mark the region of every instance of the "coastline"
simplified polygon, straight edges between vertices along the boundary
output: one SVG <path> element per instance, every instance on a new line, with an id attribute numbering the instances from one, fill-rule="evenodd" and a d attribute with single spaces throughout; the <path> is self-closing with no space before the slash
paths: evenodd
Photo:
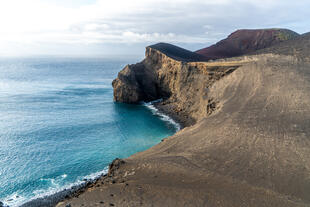
<path id="1" fill-rule="evenodd" d="M 109 169 L 106 173 L 102 173 L 101 175 L 96 176 L 93 178 L 85 179 L 78 184 L 65 189 L 50 195 L 48 195 L 31 200 L 21 205 L 20 207 L 39 207 L 43 206 L 46 207 L 50 207 L 59 206 L 56 204 L 60 204 L 64 201 L 73 198 L 77 198 L 88 189 L 96 186 L 98 187 L 102 185 L 108 185 L 117 182 L 113 177 L 111 171 L 116 170 L 110 167 L 121 159 L 116 158 L 108 165 Z M 156 101 L 145 103 L 140 103 L 151 110 L 154 116 L 158 116 L 162 121 L 168 122 L 174 126 L 176 130 L 175 134 L 176 133 L 185 127 L 185 122 L 182 122 L 182 119 L 172 112 L 168 112 L 168 111 L 161 108 L 160 106 L 163 101 L 161 100 L 156 100 Z M 166 136 L 163 140 L 168 138 Z"/>
<path id="2" fill-rule="evenodd" d="M 157 116 L 162 120 L 171 124 L 175 127 L 176 131 L 176 132 L 186 127 L 185 121 L 180 117 L 175 114 L 171 111 L 168 110 L 163 107 L 161 107 L 163 102 L 165 102 L 161 99 L 149 102 L 146 103 L 144 102 L 141 104 L 148 108 L 152 111 L 153 115 Z"/>
<path id="3" fill-rule="evenodd" d="M 153 103 L 158 111 L 170 113 L 186 127 L 174 135 L 147 150 L 135 154 L 123 160 L 117 159 L 110 164 L 108 175 L 103 176 L 78 194 L 66 198 L 56 207 L 91 206 L 218 206 L 229 207 L 233 206 L 270 207 L 309 207 L 310 186 L 309 177 L 310 167 L 309 116 L 310 97 L 306 95 L 309 90 L 309 68 L 310 62 L 295 58 L 295 52 L 290 56 L 261 54 L 254 59 L 246 55 L 239 61 L 227 60 L 209 63 L 184 63 L 173 60 L 159 51 L 148 48 L 146 58 L 142 63 L 125 67 L 113 83 L 115 100 L 128 103 L 136 103 L 143 100 L 154 100 L 149 98 L 172 97 L 164 102 Z M 302 47 L 297 44 L 293 48 L 309 50 L 306 43 Z M 140 88 L 136 87 L 138 83 L 144 83 Z M 199 120 L 197 123 L 191 119 Z"/>
<path id="4" fill-rule="evenodd" d="M 171 105 L 167 104 L 166 105 L 164 101 L 160 101 L 153 104 L 159 112 L 164 114 L 172 118 L 175 122 L 179 124 L 180 128 L 180 130 L 186 127 L 188 127 L 195 124 L 195 121 L 191 119 L 188 119 L 188 116 L 184 115 L 183 116 L 180 114 L 176 113 L 176 112 Z"/>
<path id="5" fill-rule="evenodd" d="M 291 62 L 291 57 L 263 54 L 254 59 L 242 64 L 238 67 L 230 68 L 230 62 L 214 62 L 210 65 L 201 64 L 194 70 L 177 62 L 169 67 L 163 66 L 159 74 L 166 78 L 165 82 L 173 92 L 173 99 L 168 100 L 164 103 L 154 103 L 162 107 L 159 111 L 168 111 L 176 116 L 181 115 L 180 120 L 193 117 L 199 122 L 184 128 L 179 132 L 149 149 L 135 154 L 123 160 L 115 160 L 107 177 L 78 196 L 67 199 L 57 205 L 57 207 L 76 206 L 101 206 L 102 204 L 110 206 L 243 206 L 260 207 L 304 207 L 309 206 L 309 172 L 310 148 L 304 148 L 310 145 L 307 135 L 309 135 L 309 121 L 308 117 L 310 98 L 304 96 L 309 90 L 309 76 L 300 76 L 308 71 L 309 63 Z M 119 79 L 114 81 L 115 95 L 126 101 L 131 95 L 133 84 L 123 77 L 132 76 L 126 72 L 130 71 L 127 66 L 119 75 Z M 296 97 L 302 105 L 296 106 L 295 99 L 291 99 L 292 96 Z M 182 78 L 175 78 L 176 72 Z M 297 153 L 303 157 L 293 156 Z M 214 68 L 218 73 L 212 73 Z M 165 70 L 168 67 L 172 72 Z"/>
<path id="6" fill-rule="evenodd" d="M 87 188 L 91 186 L 107 174 L 103 174 L 97 178 L 94 179 L 90 179 L 80 184 L 72 186 L 71 188 L 62 190 L 54 194 L 49 195 L 31 200 L 21 205 L 21 207 L 41 207 L 39 206 L 53 207 L 57 205 L 60 202 L 71 197 L 77 196 L 78 195 L 84 192 Z"/>

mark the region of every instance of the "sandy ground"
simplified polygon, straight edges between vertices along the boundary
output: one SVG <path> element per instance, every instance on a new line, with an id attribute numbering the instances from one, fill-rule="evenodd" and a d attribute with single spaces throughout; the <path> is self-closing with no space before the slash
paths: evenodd
<path id="1" fill-rule="evenodd" d="M 210 97 L 217 101 L 218 106 L 216 111 L 193 126 L 184 128 L 176 134 L 150 149 L 127 158 L 117 169 L 111 171 L 110 175 L 102 178 L 83 193 L 58 204 L 57 206 L 108 206 L 183 206 L 230 207 L 287 207 L 310 206 L 310 63 L 285 56 L 263 56 L 257 60 L 243 66 L 216 82 L 210 90 Z"/>

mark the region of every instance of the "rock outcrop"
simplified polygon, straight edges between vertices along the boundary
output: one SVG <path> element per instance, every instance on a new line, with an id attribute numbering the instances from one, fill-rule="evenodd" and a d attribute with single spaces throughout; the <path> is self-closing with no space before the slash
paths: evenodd
<path id="1" fill-rule="evenodd" d="M 150 46 L 146 48 L 145 58 L 142 62 L 132 65 L 128 65 L 118 74 L 118 78 L 113 81 L 114 95 L 114 100 L 119 102 L 130 103 L 135 103 L 153 101 L 157 99 L 163 99 L 164 101 L 160 103 L 160 108 L 169 113 L 171 110 L 175 114 L 187 125 L 191 124 L 211 113 L 218 107 L 214 101 L 208 97 L 208 88 L 217 80 L 232 72 L 248 60 L 242 60 L 226 62 L 208 63 L 210 62 L 185 62 L 185 55 L 192 55 L 190 52 L 179 50 L 174 54 L 170 45 L 161 43 L 160 45 Z M 191 56 L 188 60 L 194 60 Z"/>
<path id="2" fill-rule="evenodd" d="M 172 93 L 171 88 L 167 85 L 165 76 L 169 73 L 174 73 L 177 71 L 167 71 L 176 67 L 180 68 L 183 64 L 183 62 L 198 61 L 203 57 L 197 54 L 181 48 L 165 43 L 160 43 L 146 48 L 145 58 L 142 62 L 132 65 L 128 65 L 118 74 L 118 78 L 114 80 L 112 84 L 114 89 L 114 100 L 116 101 L 128 103 L 137 103 L 143 101 L 150 101 L 158 99 L 158 98 L 167 97 Z"/>
<path id="3" fill-rule="evenodd" d="M 282 51 L 276 54 L 286 54 L 294 48 L 286 46 L 297 39 L 305 41 L 299 44 L 307 45 L 304 38 L 307 34 L 301 36 L 291 30 L 283 29 L 264 29 L 260 30 L 239 30 L 233 33 L 227 38 L 207 48 L 200 50 L 195 53 L 167 43 L 159 43 L 146 48 L 145 58 L 142 62 L 132 65 L 128 65 L 119 73 L 117 79 L 113 80 L 114 96 L 114 100 L 118 102 L 131 103 L 135 103 L 153 101 L 157 99 L 164 99 L 157 106 L 176 119 L 184 125 L 191 125 L 217 110 L 221 106 L 208 96 L 209 87 L 217 80 L 233 71 L 240 66 L 249 61 L 249 57 L 237 58 L 234 60 L 210 62 L 205 62 L 205 60 L 239 56 L 248 53 L 271 53 L 277 53 L 270 48 L 275 47 Z M 265 52 L 256 52 L 265 49 Z"/>

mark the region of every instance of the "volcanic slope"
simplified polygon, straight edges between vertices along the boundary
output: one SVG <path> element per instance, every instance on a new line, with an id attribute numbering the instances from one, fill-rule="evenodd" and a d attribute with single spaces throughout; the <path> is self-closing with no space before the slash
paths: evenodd
<path id="1" fill-rule="evenodd" d="M 293 31 L 286 29 L 251 29 L 253 30 L 245 29 L 241 29 L 243 30 L 238 30 L 229 35 L 228 37 L 209 47 L 201 49 L 195 52 L 205 57 L 205 60 L 215 59 L 226 58 L 244 55 L 249 53 L 275 45 L 282 42 L 286 42 L 288 40 L 294 39 L 300 35 Z"/>
<path id="2" fill-rule="evenodd" d="M 70 202 L 72 206 L 80 206 L 84 204 L 94 206 L 101 202 L 110 203 L 116 206 L 203 206 L 212 207 L 216 206 L 231 207 L 310 207 L 310 62 L 308 58 L 310 36 L 306 35 L 289 42 L 289 51 L 283 49 L 284 43 L 260 54 L 212 62 L 213 67 L 218 64 L 217 69 L 221 70 L 224 65 L 239 65 L 231 72 L 225 74 L 208 85 L 202 84 L 200 80 L 207 81 L 210 76 L 207 65 L 190 65 L 176 61 L 167 70 L 173 70 L 176 75 L 164 76 L 171 79 L 171 89 L 179 88 L 176 84 L 182 82 L 182 87 L 199 87 L 194 95 L 181 96 L 182 90 L 171 90 L 170 96 L 176 97 L 169 104 L 187 97 L 190 104 L 193 97 L 198 97 L 200 102 L 195 105 L 189 104 L 184 100 L 180 103 L 191 113 L 196 113 L 196 122 L 193 126 L 187 127 L 148 150 L 141 152 L 121 161 L 115 161 L 108 175 L 77 198 L 73 198 L 58 205 L 63 206 Z M 163 63 L 167 64 L 169 56 L 162 59 L 153 59 L 154 70 L 160 70 Z M 214 106 L 212 112 L 208 113 L 208 100 L 212 100 Z M 120 81 L 113 87 L 122 87 L 130 82 Z M 126 89 L 114 96 L 126 96 Z M 196 71 L 194 75 L 189 76 L 187 71 Z M 123 72 L 124 76 L 131 74 Z"/>

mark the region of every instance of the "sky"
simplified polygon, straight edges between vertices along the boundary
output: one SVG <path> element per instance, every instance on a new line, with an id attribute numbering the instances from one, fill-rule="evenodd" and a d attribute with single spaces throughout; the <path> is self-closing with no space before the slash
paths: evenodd
<path id="1" fill-rule="evenodd" d="M 56 56 L 115 56 L 120 55 L 135 56 L 144 55 L 145 46 L 160 42 L 168 42 L 193 51 L 210 45 L 224 38 L 237 29 L 274 28 L 287 28 L 300 33 L 310 32 L 310 0 L 304 0 L 173 0 L 0 0 L 0 56 L 43 56 L 47 55 Z"/>

